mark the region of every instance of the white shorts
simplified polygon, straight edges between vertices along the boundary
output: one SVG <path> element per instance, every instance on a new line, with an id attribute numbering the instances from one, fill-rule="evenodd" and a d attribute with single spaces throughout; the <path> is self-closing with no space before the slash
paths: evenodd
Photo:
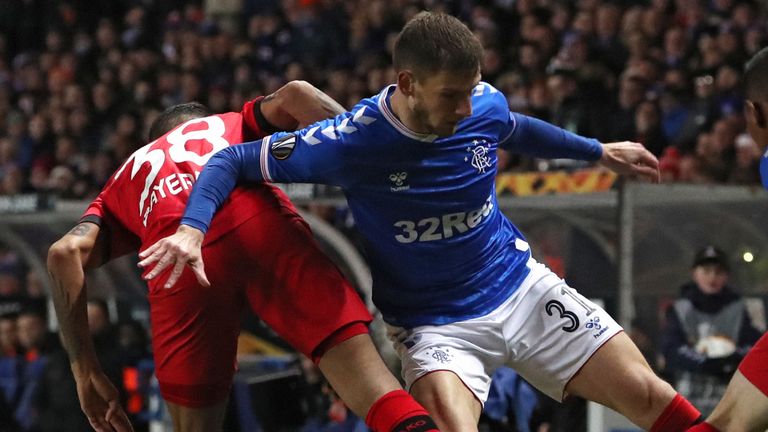
<path id="1" fill-rule="evenodd" d="M 495 310 L 485 316 L 445 325 L 415 327 L 409 330 L 388 326 L 388 335 L 402 362 L 402 373 L 409 391 L 414 382 L 426 374 L 436 371 L 450 371 L 456 374 L 483 404 L 487 398 L 492 374 L 498 367 L 506 365 L 514 369 L 531 384 L 555 400 L 562 401 L 565 395 L 565 386 L 595 352 L 613 336 L 622 331 L 617 322 L 601 308 L 578 293 L 545 266 L 532 259 L 528 262 L 530 272 L 517 291 Z"/>

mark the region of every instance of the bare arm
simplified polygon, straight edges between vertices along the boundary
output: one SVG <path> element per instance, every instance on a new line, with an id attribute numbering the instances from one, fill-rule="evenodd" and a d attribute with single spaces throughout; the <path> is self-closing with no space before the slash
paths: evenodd
<path id="1" fill-rule="evenodd" d="M 78 225 L 50 247 L 47 260 L 49 274 L 53 283 L 52 296 L 65 347 L 69 355 L 74 374 L 99 366 L 88 331 L 86 308 L 85 268 L 92 256 L 97 257 L 100 253 L 94 253 L 97 243 L 100 227 L 92 223 L 84 222 Z M 99 263 L 90 263 L 91 267 Z"/>
<path id="2" fill-rule="evenodd" d="M 117 390 L 104 375 L 99 364 L 88 328 L 86 301 L 85 270 L 100 265 L 103 261 L 105 245 L 100 235 L 101 227 L 89 222 L 82 222 L 75 227 L 49 248 L 47 263 L 49 274 L 53 283 L 52 295 L 64 345 L 69 355 L 71 368 L 77 383 L 77 390 L 81 406 L 91 425 L 97 431 L 113 431 L 126 432 L 132 430 L 126 416 L 119 403 Z"/>
<path id="3" fill-rule="evenodd" d="M 338 115 L 346 111 L 342 106 L 329 96 L 306 81 L 291 81 L 273 93 L 264 98 L 261 103 L 261 112 L 265 119 L 279 130 L 291 130 L 304 127 L 317 121 Z"/>

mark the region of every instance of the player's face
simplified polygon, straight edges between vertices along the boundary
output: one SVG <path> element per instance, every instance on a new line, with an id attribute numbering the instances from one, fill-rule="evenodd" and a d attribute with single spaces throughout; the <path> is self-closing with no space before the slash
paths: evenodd
<path id="1" fill-rule="evenodd" d="M 411 100 L 411 107 L 415 119 L 424 130 L 431 134 L 443 137 L 454 134 L 458 123 L 472 114 L 472 107 L 471 98 L 474 87 L 479 83 L 480 73 L 476 71 L 469 73 L 462 73 L 443 71 L 414 81 L 413 96 Z"/>

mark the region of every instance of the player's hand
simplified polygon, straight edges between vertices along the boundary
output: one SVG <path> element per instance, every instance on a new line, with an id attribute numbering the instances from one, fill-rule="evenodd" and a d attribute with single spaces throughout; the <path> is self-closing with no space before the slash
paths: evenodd
<path id="1" fill-rule="evenodd" d="M 209 287 L 210 283 L 205 274 L 201 250 L 204 233 L 197 229 L 184 225 L 180 225 L 179 229 L 172 235 L 160 240 L 139 254 L 140 262 L 138 263 L 139 267 L 145 268 L 156 262 L 155 266 L 143 277 L 148 281 L 162 274 L 168 267 L 172 266 L 172 271 L 164 286 L 167 289 L 172 287 L 179 279 L 186 265 L 190 266 L 198 281 L 202 286 Z"/>
<path id="2" fill-rule="evenodd" d="M 98 371 L 81 376 L 76 376 L 77 386 L 77 391 L 81 407 L 93 429 L 98 432 L 134 432 L 125 412 L 120 404 L 118 391 L 115 387 L 102 372 Z"/>
<path id="3" fill-rule="evenodd" d="M 657 183 L 661 180 L 657 158 L 639 143 L 625 141 L 623 142 L 607 143 L 603 145 L 603 154 L 600 160 L 600 164 L 619 174 L 639 177 Z"/>

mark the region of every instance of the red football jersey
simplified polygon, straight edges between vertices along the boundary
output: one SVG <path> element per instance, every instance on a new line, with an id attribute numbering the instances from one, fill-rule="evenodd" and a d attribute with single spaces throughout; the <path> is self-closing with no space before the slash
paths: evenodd
<path id="1" fill-rule="evenodd" d="M 98 196 L 89 206 L 81 220 L 94 220 L 110 229 L 110 257 L 116 257 L 137 249 L 141 243 L 145 248 L 176 230 L 195 181 L 205 164 L 212 155 L 225 147 L 261 138 L 263 134 L 257 124 L 253 114 L 253 101 L 246 104 L 241 113 L 228 113 L 190 120 L 177 127 L 158 139 L 134 152 L 113 175 Z M 294 208 L 287 197 L 277 188 L 263 183 L 236 188 L 213 220 L 205 241 L 210 242 L 267 208 L 278 206 Z"/>

